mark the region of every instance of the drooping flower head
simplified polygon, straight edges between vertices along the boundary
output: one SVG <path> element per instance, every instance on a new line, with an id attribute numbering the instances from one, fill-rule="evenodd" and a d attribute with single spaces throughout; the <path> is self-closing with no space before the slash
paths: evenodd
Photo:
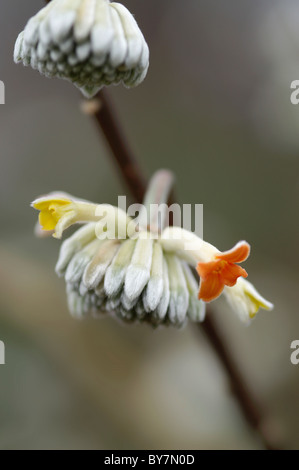
<path id="1" fill-rule="evenodd" d="M 72 81 L 88 97 L 92 97 L 105 85 L 123 83 L 128 87 L 135 87 L 145 79 L 149 64 L 149 50 L 144 38 L 133 16 L 123 5 L 107 0 L 53 0 L 29 20 L 24 30 L 19 35 L 15 44 L 14 59 L 16 63 L 21 62 L 26 66 L 30 65 L 44 75 L 48 77 L 58 77 Z"/>
<path id="2" fill-rule="evenodd" d="M 31 206 L 40 211 L 39 221 L 43 231 L 52 231 L 55 238 L 61 238 L 63 231 L 75 222 L 85 224 L 62 244 L 56 270 L 59 276 L 65 276 L 69 309 L 74 316 L 83 317 L 89 314 L 97 316 L 101 313 L 112 312 L 126 322 L 138 321 L 147 322 L 155 326 L 160 324 L 182 326 L 188 318 L 194 321 L 203 321 L 205 314 L 205 304 L 197 298 L 198 286 L 189 265 L 174 253 L 165 253 L 159 240 L 152 239 L 146 227 L 133 230 L 136 226 L 135 222 L 120 209 L 107 205 L 98 205 L 65 196 L 58 197 L 57 192 L 34 200 Z M 122 237 L 118 238 L 107 229 L 111 222 L 117 233 L 122 233 Z"/>
<path id="3" fill-rule="evenodd" d="M 132 219 L 121 209 L 105 204 L 96 205 L 84 200 L 74 198 L 65 193 L 52 193 L 35 200 L 31 205 L 39 211 L 39 223 L 42 230 L 50 233 L 57 238 L 61 238 L 64 230 L 77 222 L 84 225 L 62 243 L 56 269 L 57 275 L 65 277 L 69 309 L 76 317 L 83 317 L 89 314 L 96 316 L 104 312 L 113 312 L 124 321 L 146 321 L 155 326 L 162 324 L 180 326 L 184 324 L 188 318 L 194 321 L 203 321 L 205 316 L 205 303 L 214 300 L 223 292 L 232 307 L 244 322 L 248 323 L 255 315 L 259 308 L 272 309 L 273 305 L 262 297 L 246 279 L 247 273 L 239 264 L 248 258 L 250 247 L 246 241 L 239 242 L 232 250 L 220 252 L 217 248 L 201 239 L 194 234 L 179 227 L 164 227 L 154 223 L 149 224 L 142 211 L 137 219 Z M 153 196 L 155 183 L 161 172 L 154 176 L 147 194 Z M 200 278 L 200 287 L 194 276 L 195 267 Z M 167 190 L 163 196 L 167 200 Z"/>

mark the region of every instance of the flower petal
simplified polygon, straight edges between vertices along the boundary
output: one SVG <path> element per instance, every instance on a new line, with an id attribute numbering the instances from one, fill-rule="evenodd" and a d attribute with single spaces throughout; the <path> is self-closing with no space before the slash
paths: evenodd
<path id="1" fill-rule="evenodd" d="M 198 297 L 200 299 L 206 302 L 209 302 L 213 300 L 219 296 L 222 292 L 224 288 L 224 283 L 223 283 L 220 275 L 216 273 L 212 273 L 205 278 L 207 279 L 201 279 L 199 292 Z"/>
<path id="2" fill-rule="evenodd" d="M 57 221 L 54 234 L 53 235 L 54 238 L 61 239 L 62 237 L 63 232 L 68 228 L 75 223 L 76 216 L 76 212 L 75 210 L 71 210 L 62 215 L 61 214 L 57 214 L 56 219 L 57 217 Z"/>
<path id="3" fill-rule="evenodd" d="M 233 287 L 225 287 L 224 293 L 229 303 L 233 309 L 239 316 L 242 321 L 247 324 L 253 319 L 260 308 L 267 310 L 273 310 L 273 304 L 268 301 L 263 297 L 259 293 L 251 283 L 241 277 L 240 277 L 237 282 Z"/>
<path id="4" fill-rule="evenodd" d="M 205 279 L 213 273 L 213 272 L 218 270 L 219 272 L 220 261 L 213 261 L 209 262 L 203 263 L 198 263 L 196 268 L 197 272 L 201 278 L 202 279 L 204 280 Z"/>
<path id="5" fill-rule="evenodd" d="M 42 210 L 39 215 L 39 223 L 43 230 L 48 231 L 54 230 L 56 226 L 57 222 L 57 218 L 49 211 L 45 210 Z"/>
<path id="6" fill-rule="evenodd" d="M 65 198 L 54 198 L 50 195 L 48 196 L 43 196 L 33 201 L 31 204 L 32 207 L 40 211 L 49 209 L 51 205 L 56 206 L 63 206 L 69 204 L 71 204 L 72 200 Z"/>
<path id="7" fill-rule="evenodd" d="M 223 252 L 216 256 L 217 259 L 228 261 L 232 263 L 239 263 L 244 261 L 248 258 L 250 251 L 250 245 L 245 241 L 241 241 L 236 244 L 232 249 L 225 252 Z"/>
<path id="8" fill-rule="evenodd" d="M 233 263 L 226 263 L 221 271 L 220 275 L 223 283 L 227 286 L 231 287 L 235 285 L 239 277 L 244 277 L 245 279 L 248 275 L 245 269 Z"/>

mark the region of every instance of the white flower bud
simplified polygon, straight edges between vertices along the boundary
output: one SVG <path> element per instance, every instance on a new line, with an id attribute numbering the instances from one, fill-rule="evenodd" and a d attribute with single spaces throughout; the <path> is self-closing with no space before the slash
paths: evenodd
<path id="1" fill-rule="evenodd" d="M 152 261 L 153 245 L 153 240 L 149 239 L 143 239 L 139 238 L 136 242 L 135 248 L 131 262 L 126 274 L 125 280 L 124 291 L 127 297 L 132 301 L 139 296 L 146 285 L 150 278 L 150 273 Z"/>
<path id="2" fill-rule="evenodd" d="M 107 240 L 102 243 L 97 253 L 86 267 L 82 279 L 84 284 L 88 289 L 92 289 L 96 288 L 103 278 L 107 269 L 119 247 L 119 244 L 117 240 Z"/>
<path id="3" fill-rule="evenodd" d="M 71 260 L 66 270 L 65 277 L 66 282 L 71 283 L 75 283 L 81 280 L 84 271 L 87 265 L 91 260 L 96 253 L 100 246 L 104 242 L 97 239 L 92 240 L 87 246 L 77 253 L 74 256 Z"/>
<path id="4" fill-rule="evenodd" d="M 163 291 L 161 299 L 154 313 L 154 316 L 161 321 L 163 321 L 167 313 L 169 302 L 170 297 L 169 282 L 168 267 L 165 257 L 163 260 Z"/>
<path id="5" fill-rule="evenodd" d="M 88 97 L 94 96 L 104 85 L 117 84 L 121 82 L 128 87 L 133 87 L 142 82 L 146 75 L 149 64 L 149 50 L 142 33 L 131 13 L 122 5 L 118 3 L 112 3 L 108 0 L 53 0 L 29 20 L 24 30 L 19 35 L 15 44 L 14 59 L 16 63 L 21 62 L 26 66 L 30 65 L 48 77 L 58 77 L 71 81 Z"/>
<path id="6" fill-rule="evenodd" d="M 168 315 L 171 323 L 181 325 L 185 321 L 189 304 L 189 294 L 183 270 L 181 261 L 174 255 L 168 255 L 166 259 L 167 259 L 169 278 L 170 297 L 168 311 Z"/>
<path id="7" fill-rule="evenodd" d="M 131 260 L 135 247 L 135 241 L 130 239 L 124 241 L 120 247 L 119 250 L 111 264 L 108 268 L 106 273 L 105 278 L 104 284 L 106 293 L 110 297 L 115 296 L 121 289 L 125 279 L 126 272 Z"/>
<path id="8" fill-rule="evenodd" d="M 202 300 L 198 300 L 198 283 L 195 278 L 191 271 L 190 267 L 186 263 L 182 263 L 182 265 L 189 293 L 189 299 L 188 316 L 191 321 L 198 322 L 203 322 L 205 318 L 206 304 Z"/>
<path id="9" fill-rule="evenodd" d="M 151 268 L 150 278 L 146 287 L 144 291 L 143 300 L 144 307 L 147 312 L 153 311 L 157 308 L 160 301 L 162 297 L 164 284 L 163 277 L 163 252 L 160 244 L 154 243 L 153 254 Z"/>
<path id="10" fill-rule="evenodd" d="M 61 246 L 60 251 L 59 257 L 55 269 L 57 274 L 60 276 L 64 275 L 66 268 L 72 257 L 88 243 L 92 241 L 94 238 L 96 223 L 90 223 L 85 225 L 80 228 L 70 237 L 63 242 Z"/>

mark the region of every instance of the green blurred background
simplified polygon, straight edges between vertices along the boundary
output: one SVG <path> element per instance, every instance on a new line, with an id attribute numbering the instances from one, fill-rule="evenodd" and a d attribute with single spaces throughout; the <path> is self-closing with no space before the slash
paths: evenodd
<path id="1" fill-rule="evenodd" d="M 102 139 L 91 121 L 80 112 L 80 96 L 72 85 L 63 81 L 46 79 L 31 69 L 14 65 L 12 57 L 15 39 L 30 16 L 43 6 L 43 0 L 2 0 L 0 6 L 0 78 L 6 84 L 6 104 L 0 107 L 0 202 L 1 220 L 0 248 L 0 338 L 6 345 L 6 366 L 0 366 L 0 449 L 123 449 L 127 448 L 212 449 L 262 448 L 260 442 L 247 426 L 230 391 L 227 379 L 203 334 L 192 324 L 182 330 L 164 329 L 153 331 L 147 326 L 123 326 L 112 319 L 76 321 L 68 315 L 63 281 L 56 278 L 54 270 L 60 243 L 54 239 L 36 240 L 32 232 L 37 216 L 28 205 L 36 196 L 57 189 L 97 202 L 117 203 L 117 196 L 127 192 Z M 204 203 L 204 238 L 224 251 L 244 237 L 252 246 L 252 255 L 246 264 L 252 281 L 261 293 L 275 304 L 274 312 L 261 312 L 250 327 L 244 327 L 221 299 L 214 303 L 215 317 L 252 389 L 265 405 L 273 422 L 266 423 L 288 448 L 299 448 L 299 367 L 290 363 L 290 342 L 299 338 L 298 285 L 299 108 L 290 103 L 290 82 L 299 78 L 299 4 L 295 1 L 208 0 L 163 0 L 128 0 L 123 3 L 134 13 L 150 46 L 151 62 L 148 76 L 142 86 L 130 91 L 120 87 L 109 90 L 131 144 L 147 176 L 160 167 L 170 167 L 177 176 L 176 193 L 180 203 Z"/>

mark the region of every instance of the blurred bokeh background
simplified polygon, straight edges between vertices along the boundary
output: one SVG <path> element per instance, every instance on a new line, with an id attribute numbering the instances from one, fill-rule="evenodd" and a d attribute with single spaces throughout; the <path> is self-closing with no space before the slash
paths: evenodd
<path id="1" fill-rule="evenodd" d="M 63 81 L 46 79 L 31 69 L 14 65 L 12 57 L 15 38 L 30 16 L 43 6 L 43 0 L 2 0 L 0 6 L 0 78 L 6 84 L 6 104 L 0 106 L 0 281 L 0 338 L 6 345 L 6 366 L 0 366 L 0 449 L 124 449 L 129 448 L 164 449 L 258 449 L 262 445 L 245 423 L 216 357 L 202 333 L 192 325 L 178 331 L 174 329 L 151 330 L 148 326 L 122 326 L 113 319 L 75 321 L 68 314 L 62 281 L 56 278 L 54 268 L 60 243 L 53 239 L 36 240 L 32 231 L 37 217 L 28 204 L 38 195 L 58 188 L 85 199 L 114 204 L 126 190 L 105 145 L 91 121 L 80 112 L 80 96 L 72 85 Z M 299 107 L 290 103 L 290 83 L 299 77 L 299 3 L 294 0 L 228 1 L 127 0 L 123 3 L 134 13 L 150 46 L 151 64 L 147 78 L 142 86 L 129 91 L 121 87 L 111 89 L 110 93 L 129 139 L 148 177 L 160 166 L 171 168 L 177 176 L 176 194 L 181 203 L 204 203 L 204 237 L 221 249 L 227 249 L 240 239 L 247 239 L 252 245 L 252 255 L 246 264 L 252 281 L 264 296 L 276 304 L 274 312 L 261 312 L 250 327 L 243 327 L 221 299 L 214 303 L 214 314 L 248 383 L 266 407 L 273 421 L 272 430 L 282 438 L 287 448 L 299 448 L 299 367 L 290 363 L 290 343 L 299 337 L 298 292 Z"/>

